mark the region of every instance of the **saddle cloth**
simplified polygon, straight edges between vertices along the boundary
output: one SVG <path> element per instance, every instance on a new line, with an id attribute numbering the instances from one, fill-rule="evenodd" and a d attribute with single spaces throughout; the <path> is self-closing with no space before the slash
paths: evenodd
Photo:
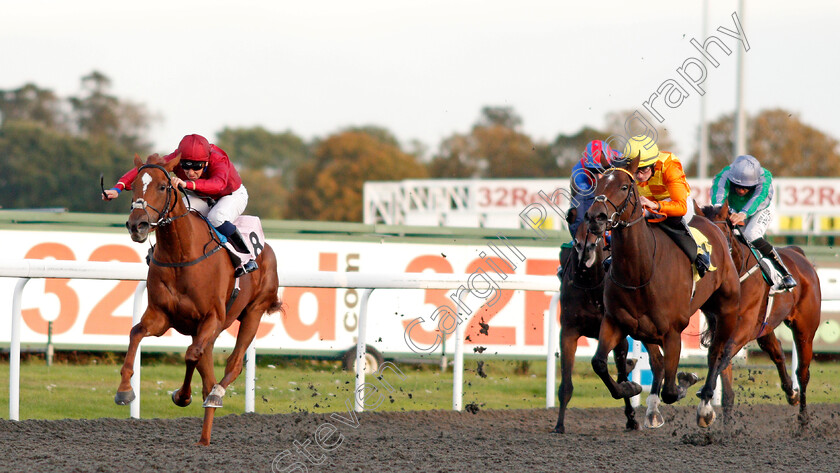
<path id="1" fill-rule="evenodd" d="M 235 268 L 240 266 L 251 259 L 255 259 L 262 251 L 265 246 L 265 238 L 259 217 L 243 215 L 237 218 L 233 223 L 242 235 L 244 240 L 250 251 L 250 254 L 239 253 L 228 240 L 225 244 L 225 246 Z"/>

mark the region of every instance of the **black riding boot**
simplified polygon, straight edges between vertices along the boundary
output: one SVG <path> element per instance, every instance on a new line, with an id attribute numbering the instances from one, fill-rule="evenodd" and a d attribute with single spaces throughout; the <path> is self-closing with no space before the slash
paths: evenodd
<path id="1" fill-rule="evenodd" d="M 698 253 L 698 247 L 686 224 L 683 222 L 681 217 L 669 217 L 660 223 L 660 227 L 680 248 L 687 256 L 689 260 L 694 264 L 701 279 L 709 269 L 711 265 L 709 256 L 704 252 Z"/>
<path id="2" fill-rule="evenodd" d="M 558 279 L 562 282 L 563 277 L 568 268 L 570 262 L 570 258 L 573 248 L 562 246 L 559 255 L 560 266 L 557 273 Z"/>
<path id="3" fill-rule="evenodd" d="M 248 247 L 243 237 L 233 224 L 229 222 L 225 222 L 218 227 L 216 227 L 219 232 L 226 237 L 236 251 L 243 254 L 251 255 L 251 251 Z M 239 277 L 243 275 L 254 271 L 259 268 L 255 260 L 252 258 L 243 264 L 241 268 L 236 268 L 235 273 L 235 277 Z"/>
<path id="4" fill-rule="evenodd" d="M 752 246 L 756 248 L 763 256 L 771 260 L 782 275 L 782 287 L 787 290 L 790 290 L 797 286 L 796 282 L 773 246 L 762 237 L 761 237 L 751 242 Z"/>

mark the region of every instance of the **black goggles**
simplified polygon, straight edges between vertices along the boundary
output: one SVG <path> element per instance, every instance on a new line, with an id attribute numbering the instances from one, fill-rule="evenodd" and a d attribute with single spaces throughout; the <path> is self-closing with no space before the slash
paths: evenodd
<path id="1" fill-rule="evenodd" d="M 185 170 L 200 170 L 205 167 L 206 163 L 201 161 L 186 161 L 182 160 L 179 165 Z"/>

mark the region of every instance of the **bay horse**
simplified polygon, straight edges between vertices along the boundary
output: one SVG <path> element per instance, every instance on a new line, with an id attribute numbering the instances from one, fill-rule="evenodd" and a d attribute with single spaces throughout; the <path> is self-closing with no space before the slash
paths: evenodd
<path id="1" fill-rule="evenodd" d="M 572 250 L 562 263 L 563 268 L 560 291 L 561 318 L 560 323 L 561 382 L 558 391 L 560 405 L 557 422 L 552 433 L 565 433 L 564 416 L 574 390 L 572 376 L 578 340 L 582 337 L 597 339 L 604 312 L 604 276 L 603 261 L 608 254 L 603 237 L 593 243 L 595 250 L 587 252 L 584 260 L 584 244 L 586 240 L 586 229 L 584 225 L 579 225 Z M 628 380 L 628 373 L 635 367 L 635 360 L 627 360 L 628 344 L 626 338 L 621 340 L 613 350 L 613 354 L 617 369 L 619 383 Z M 639 425 L 635 418 L 635 410 L 631 404 L 630 398 L 625 398 L 626 430 L 639 430 Z"/>
<path id="2" fill-rule="evenodd" d="M 135 154 L 134 165 L 139 171 L 133 183 L 133 202 L 126 226 L 133 241 L 144 243 L 152 230 L 156 231 L 158 241 L 151 252 L 147 282 L 148 304 L 140 322 L 131 329 L 129 345 L 121 372 L 121 380 L 115 398 L 116 404 L 129 404 L 135 397 L 130 381 L 137 348 L 143 337 L 163 335 L 170 328 L 193 338 L 185 353 L 186 371 L 183 385 L 172 393 L 172 400 L 177 406 L 185 407 L 191 403 L 191 379 L 196 368 L 202 378 L 205 413 L 199 445 L 209 445 L 215 408 L 221 407 L 225 390 L 241 372 L 244 354 L 254 338 L 263 314 L 283 310 L 278 295 L 278 280 L 276 255 L 267 243 L 257 258 L 259 269 L 239 278 L 237 294 L 233 265 L 212 227 L 202 216 L 190 211 L 171 182 L 170 174 L 181 159 L 177 157 L 167 162 L 157 155 L 150 156 L 145 163 Z M 234 349 L 228 358 L 222 380 L 217 384 L 213 369 L 213 347 L 218 336 L 237 319 L 240 323 Z"/>
<path id="3" fill-rule="evenodd" d="M 762 350 L 767 353 L 776 366 L 787 401 L 791 405 L 799 404 L 799 422 L 804 425 L 808 423 L 806 400 L 806 391 L 810 376 L 809 367 L 813 357 L 813 340 L 820 323 L 821 309 L 821 291 L 818 276 L 814 267 L 806 257 L 801 248 L 794 246 L 778 248 L 778 253 L 798 284 L 790 291 L 773 292 L 770 305 L 771 288 L 760 274 L 758 261 L 743 239 L 735 236 L 733 225 L 729 219 L 730 211 L 728 204 L 716 206 L 704 206 L 701 212 L 720 228 L 729 241 L 731 254 L 741 279 L 740 330 L 732 341 L 736 351 L 754 338 Z M 798 357 L 797 376 L 800 388 L 795 390 L 785 364 L 784 352 L 773 330 L 783 322 L 793 332 L 793 338 Z M 730 366 L 722 374 L 723 405 L 725 414 L 730 412 L 734 403 L 734 392 L 732 386 L 732 372 Z"/>
<path id="4" fill-rule="evenodd" d="M 697 412 L 697 423 L 702 427 L 710 426 L 716 416 L 710 403 L 717 378 L 735 353 L 729 341 L 737 327 L 740 290 L 737 271 L 729 254 L 727 242 L 722 232 L 708 219 L 695 215 L 690 223 L 707 237 L 712 247 L 711 262 L 718 269 L 709 272 L 694 284 L 692 263 L 678 247 L 657 225 L 647 222 L 640 200 L 635 178 L 639 159 L 635 158 L 624 168 L 609 168 L 596 184 L 596 199 L 586 214 L 587 242 L 594 242 L 604 231 L 611 229 L 612 264 L 606 278 L 604 291 L 605 313 L 600 329 L 597 349 L 591 364 L 614 398 L 627 398 L 641 393 L 641 385 L 628 381 L 617 383 L 609 374 L 606 355 L 627 336 L 656 347 L 649 351 L 652 369 L 662 371 L 662 377 L 654 380 L 647 402 L 650 427 L 660 427 L 665 419 L 657 415 L 659 401 L 671 404 L 686 396 L 687 388 L 699 380 L 696 374 L 677 373 L 681 348 L 681 333 L 687 326 L 691 316 L 700 308 L 716 328 L 708 353 L 708 375 L 704 386 L 698 394 L 701 399 Z"/>

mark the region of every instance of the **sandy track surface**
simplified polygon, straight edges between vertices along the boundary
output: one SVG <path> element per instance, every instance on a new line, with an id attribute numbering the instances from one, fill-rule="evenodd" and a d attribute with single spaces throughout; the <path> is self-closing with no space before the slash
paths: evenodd
<path id="1" fill-rule="evenodd" d="M 624 433 L 622 409 L 570 409 L 566 417 L 567 434 L 549 434 L 556 419 L 556 410 L 508 410 L 469 412 L 437 411 L 364 413 L 355 417 L 349 412 L 331 414 L 231 415 L 216 418 L 212 446 L 198 447 L 193 445 L 200 435 L 200 418 L 134 420 L 128 419 L 0 421 L 0 470 L 5 471 L 306 471 L 486 472 L 495 471 L 658 471 L 681 472 L 730 471 L 767 471 L 840 472 L 840 404 L 810 405 L 811 423 L 803 429 L 797 421 L 798 408 L 778 405 L 738 406 L 730 424 L 719 421 L 706 431 L 695 426 L 693 407 L 661 407 L 667 423 L 660 429 Z M 642 407 L 636 417 L 642 419 Z"/>

